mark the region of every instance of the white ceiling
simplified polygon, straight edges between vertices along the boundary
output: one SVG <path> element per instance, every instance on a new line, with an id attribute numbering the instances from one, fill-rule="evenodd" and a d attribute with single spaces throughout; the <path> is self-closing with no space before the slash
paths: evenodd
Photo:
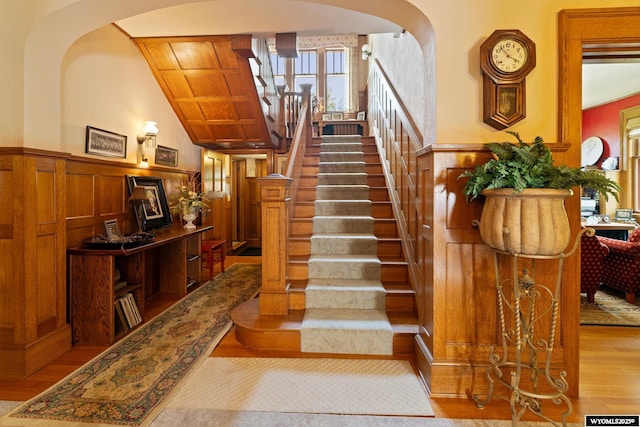
<path id="1" fill-rule="evenodd" d="M 338 34 L 357 34 L 396 33 L 402 30 L 398 25 L 377 17 L 330 6 L 286 0 L 217 0 L 218 1 L 192 3 L 160 9 L 118 21 L 116 24 L 133 37 L 238 34 L 252 34 L 257 37 L 272 37 L 278 32 L 297 32 L 299 36 Z M 591 64 L 583 64 L 583 108 L 590 108 L 640 92 L 640 63 L 634 62 L 621 63 Z"/>
<path id="2" fill-rule="evenodd" d="M 597 106 L 638 93 L 640 93 L 640 63 L 634 62 L 622 63 L 583 64 L 583 75 L 582 79 L 583 95 L 583 109 L 585 109 Z"/>

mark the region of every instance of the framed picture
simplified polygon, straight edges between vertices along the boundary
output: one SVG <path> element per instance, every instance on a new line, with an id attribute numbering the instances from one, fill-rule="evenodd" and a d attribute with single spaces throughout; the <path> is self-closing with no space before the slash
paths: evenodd
<path id="1" fill-rule="evenodd" d="M 121 236 L 118 224 L 116 219 L 113 219 L 104 221 L 104 225 L 106 236 L 108 241 L 117 241 Z"/>
<path id="2" fill-rule="evenodd" d="M 358 112 L 357 113 L 357 118 L 355 119 L 360 120 L 365 120 L 365 111 L 360 111 Z"/>
<path id="3" fill-rule="evenodd" d="M 322 121 L 330 121 L 332 117 L 331 114 L 322 114 Z"/>
<path id="4" fill-rule="evenodd" d="M 158 165 L 177 167 L 178 165 L 178 150 L 176 149 L 158 145 L 156 149 L 155 156 L 155 163 Z"/>
<path id="5" fill-rule="evenodd" d="M 90 154 L 111 157 L 126 158 L 126 150 L 127 136 L 88 126 L 86 128 L 86 140 L 85 153 Z"/>
<path id="6" fill-rule="evenodd" d="M 614 219 L 614 221 L 621 222 L 625 222 L 634 221 L 633 214 L 633 210 L 631 209 L 616 209 Z"/>
<path id="7" fill-rule="evenodd" d="M 141 201 L 142 205 L 142 209 L 134 209 L 139 224 L 142 231 L 147 231 L 152 229 L 170 226 L 173 223 L 162 180 L 156 177 L 138 176 L 127 175 L 127 184 L 131 195 L 135 186 L 140 186 L 144 188 L 146 195 L 146 200 Z"/>
<path id="8" fill-rule="evenodd" d="M 343 120 L 343 116 L 344 117 L 342 112 L 333 112 L 335 113 L 331 113 L 331 120 Z"/>

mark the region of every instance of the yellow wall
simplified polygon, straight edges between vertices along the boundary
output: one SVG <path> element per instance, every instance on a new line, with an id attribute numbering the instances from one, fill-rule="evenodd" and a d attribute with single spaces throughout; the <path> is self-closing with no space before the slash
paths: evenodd
<path id="1" fill-rule="evenodd" d="M 427 143 L 482 142 L 496 139 L 500 134 L 481 122 L 481 80 L 478 65 L 478 46 L 496 28 L 519 28 L 537 44 L 537 66 L 527 80 L 527 118 L 513 127 L 527 137 L 540 134 L 549 142 L 557 140 L 557 73 L 558 59 L 557 36 L 557 12 L 565 8 L 591 8 L 604 6 L 601 0 L 541 0 L 532 3 L 503 0 L 376 0 L 292 0 L 292 1 L 332 5 L 382 16 L 407 29 L 423 47 L 425 70 L 416 70 L 411 77 L 424 79 L 423 105 L 413 110 L 420 116 Z M 149 0 L 111 0 L 97 8 L 92 0 L 43 1 L 23 0 L 19 2 L 0 2 L 0 30 L 4 40 L 14 41 L 2 45 L 3 66 L 0 70 L 0 111 L 0 146 L 15 146 L 36 147 L 57 151 L 66 148 L 63 138 L 68 114 L 64 112 L 65 100 L 61 89 L 66 55 L 79 38 L 88 33 L 118 20 L 157 8 L 160 2 Z M 638 0 L 607 0 L 606 7 L 637 6 Z M 129 117 L 151 117 L 157 110 L 151 109 L 147 112 L 132 112 Z M 192 3 L 187 0 L 166 0 L 160 3 L 166 6 Z M 123 104 L 114 99 L 105 109 L 123 109 Z M 396 84 L 411 85 L 411 79 L 401 78 Z M 251 14 L 237 13 L 243 20 L 252 19 Z M 129 123 L 122 123 L 129 133 L 135 127 Z M 233 8 L 233 1 L 216 0 L 229 5 Z M 264 16 L 255 15 L 254 19 L 264 20 Z M 390 51 L 388 58 L 396 59 Z"/>

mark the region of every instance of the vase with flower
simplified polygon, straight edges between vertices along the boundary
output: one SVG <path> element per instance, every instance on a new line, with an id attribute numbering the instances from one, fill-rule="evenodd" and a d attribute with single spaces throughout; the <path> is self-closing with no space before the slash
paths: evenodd
<path id="1" fill-rule="evenodd" d="M 209 208 L 207 204 L 208 200 L 203 193 L 197 191 L 197 179 L 195 173 L 189 173 L 188 180 L 179 187 L 179 195 L 175 197 L 171 206 L 172 212 L 181 216 L 182 219 L 185 223 L 183 227 L 188 229 L 197 227 L 194 223 L 197 217 L 197 214 L 203 211 L 209 211 Z"/>

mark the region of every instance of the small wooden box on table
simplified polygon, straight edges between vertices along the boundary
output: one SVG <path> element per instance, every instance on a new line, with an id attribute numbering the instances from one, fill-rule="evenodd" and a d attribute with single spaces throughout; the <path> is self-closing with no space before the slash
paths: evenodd
<path id="1" fill-rule="evenodd" d="M 102 345 L 109 345 L 122 337 L 132 330 L 127 328 L 121 329 L 116 327 L 116 300 L 128 293 L 132 294 L 144 323 L 145 319 L 145 302 L 157 294 L 181 297 L 187 294 L 189 287 L 201 282 L 201 233 L 213 228 L 207 226 L 194 229 L 174 227 L 157 231 L 154 240 L 150 243 L 130 248 L 98 249 L 81 246 L 68 249 L 69 273 L 70 312 L 73 344 Z M 127 281 L 127 286 L 115 291 L 116 269 L 120 272 L 121 279 Z"/>

